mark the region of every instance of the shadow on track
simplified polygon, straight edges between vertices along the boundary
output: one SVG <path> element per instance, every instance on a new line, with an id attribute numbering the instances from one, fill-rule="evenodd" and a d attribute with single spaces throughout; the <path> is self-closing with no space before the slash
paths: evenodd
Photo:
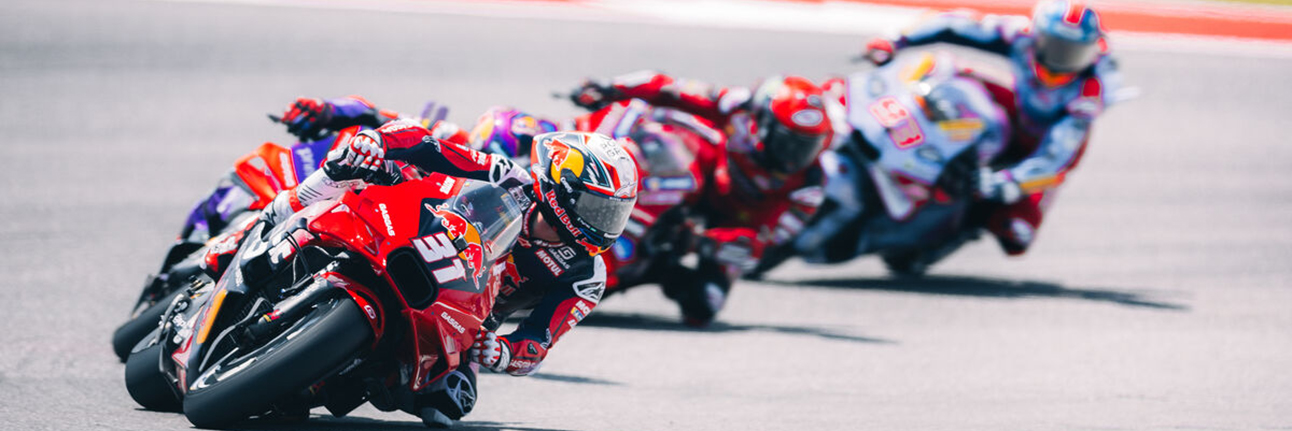
<path id="1" fill-rule="evenodd" d="M 579 376 L 562 374 L 546 373 L 536 373 L 530 375 L 529 378 L 543 380 L 567 383 L 582 384 L 589 384 L 615 386 L 619 386 L 623 384 L 613 381 Z"/>
<path id="2" fill-rule="evenodd" d="M 391 421 L 360 417 L 348 417 L 338 418 L 328 415 L 319 416 L 314 414 L 308 421 L 291 423 L 277 423 L 269 421 L 251 420 L 234 429 L 242 431 L 309 431 L 330 430 L 363 431 L 418 430 L 425 430 L 429 429 L 419 421 Z M 527 427 L 518 422 L 472 421 L 467 420 L 455 423 L 451 430 L 459 431 L 564 431 L 557 429 Z"/>
<path id="3" fill-rule="evenodd" d="M 1125 290 L 1069 288 L 1059 284 L 1039 281 L 998 279 L 966 276 L 950 276 L 928 275 L 923 277 L 866 279 L 860 278 L 788 280 L 762 280 L 761 283 L 791 286 L 876 290 L 941 295 L 1004 298 L 1008 299 L 1034 297 L 1051 298 L 1063 298 L 1113 303 L 1118 305 L 1176 311 L 1189 311 L 1189 306 L 1150 298 L 1145 293 Z"/>
<path id="4" fill-rule="evenodd" d="M 597 311 L 587 316 L 580 324 L 587 326 L 639 330 L 663 330 L 693 332 L 706 332 L 719 333 L 753 331 L 767 332 L 796 335 L 807 335 L 830 339 L 863 343 L 896 344 L 894 340 L 853 335 L 816 327 L 758 324 L 737 324 L 724 322 L 719 320 L 704 328 L 695 328 L 683 325 L 676 317 L 641 314 L 625 314 L 609 313 Z"/>

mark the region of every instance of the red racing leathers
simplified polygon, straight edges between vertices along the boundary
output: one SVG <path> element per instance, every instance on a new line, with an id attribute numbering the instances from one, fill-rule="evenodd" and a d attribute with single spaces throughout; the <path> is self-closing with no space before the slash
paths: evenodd
<path id="1" fill-rule="evenodd" d="M 512 356 L 506 372 L 523 376 L 535 370 L 551 346 L 585 317 L 600 300 L 605 288 L 605 265 L 600 255 L 590 255 L 580 247 L 542 241 L 530 235 L 537 204 L 531 204 L 527 211 L 526 221 L 520 239 L 507 258 L 503 284 L 493 312 L 500 318 L 522 309 L 533 309 L 512 334 L 498 338 L 509 345 Z M 519 174 L 515 170 L 522 170 L 503 155 L 495 155 L 473 150 L 466 146 L 434 139 L 428 129 L 405 123 L 391 123 L 377 129 L 386 148 L 388 158 L 407 162 L 424 170 L 467 178 L 491 181 L 504 186 L 522 186 L 528 190 L 529 173 Z M 518 175 L 523 175 L 522 184 L 507 184 Z"/>
<path id="2" fill-rule="evenodd" d="M 707 324 L 722 306 L 734 280 L 754 267 L 766 248 L 786 242 L 799 232 L 821 202 L 822 170 L 816 161 L 794 174 L 782 175 L 764 168 L 754 161 L 753 153 L 758 146 L 754 125 L 757 120 L 751 110 L 752 91 L 744 87 L 717 88 L 701 82 L 675 79 L 667 75 L 644 71 L 614 78 L 607 87 L 606 98 L 611 100 L 640 99 L 653 105 L 678 109 L 699 118 L 707 128 L 720 131 L 723 139 L 706 140 L 696 148 L 696 160 L 701 174 L 697 181 L 700 186 L 697 194 L 688 197 L 695 213 L 701 217 L 705 228 L 697 251 L 701 261 L 693 273 L 677 271 L 677 283 L 665 283 L 666 292 L 678 300 L 688 324 Z"/>

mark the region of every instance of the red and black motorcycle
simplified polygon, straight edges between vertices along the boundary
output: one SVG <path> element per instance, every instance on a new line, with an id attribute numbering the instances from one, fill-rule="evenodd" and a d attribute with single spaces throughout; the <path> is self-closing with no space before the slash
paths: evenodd
<path id="1" fill-rule="evenodd" d="M 622 234 L 605 258 L 608 276 L 606 294 L 613 294 L 633 286 L 652 283 L 664 284 L 666 291 L 670 288 L 668 276 L 683 257 L 694 250 L 698 223 L 691 210 L 702 200 L 709 175 L 696 157 L 708 147 L 721 148 L 725 143 L 725 136 L 705 120 L 678 110 L 654 106 L 642 100 L 634 99 L 614 103 L 573 120 L 575 130 L 601 133 L 616 138 L 625 138 L 625 146 L 634 156 L 641 180 L 636 205 Z"/>
<path id="2" fill-rule="evenodd" d="M 273 227 L 262 221 L 209 247 L 207 264 L 224 269 L 218 281 L 202 276 L 172 301 L 155 332 L 133 349 L 126 366 L 126 386 L 134 400 L 149 410 L 181 410 L 194 425 L 205 428 L 225 428 L 249 416 L 278 413 L 291 415 L 321 405 L 339 417 L 368 401 L 383 411 L 403 410 L 418 415 L 414 394 L 447 375 L 463 361 L 481 325 L 493 308 L 504 260 L 520 232 L 522 211 L 530 199 L 520 190 L 505 190 L 488 183 L 437 174 L 391 186 L 374 186 L 309 206 Z"/>
<path id="3" fill-rule="evenodd" d="M 210 244 L 223 240 L 222 235 L 240 233 L 250 227 L 261 210 L 280 192 L 295 186 L 302 179 L 318 169 L 335 142 L 342 142 L 359 131 L 361 127 L 355 126 L 318 140 L 300 142 L 289 147 L 267 142 L 237 160 L 228 174 L 219 181 L 215 189 L 198 203 L 187 218 L 179 236 L 169 249 L 157 273 L 147 278 L 127 320 L 114 331 L 112 342 L 115 354 L 124 362 L 134 346 L 152 331 L 170 303 L 189 282 L 203 271 L 202 263 Z"/>

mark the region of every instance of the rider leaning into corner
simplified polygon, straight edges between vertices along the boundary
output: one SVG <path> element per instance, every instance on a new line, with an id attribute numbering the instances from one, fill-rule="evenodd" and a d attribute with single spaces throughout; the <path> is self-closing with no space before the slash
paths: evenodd
<path id="1" fill-rule="evenodd" d="M 1033 17 L 988 15 L 980 18 L 961 12 L 940 15 L 895 38 L 877 38 L 867 45 L 865 56 L 877 65 L 887 64 L 898 51 L 904 48 L 942 42 L 974 48 L 1007 57 L 1012 66 L 1014 85 L 1012 89 L 984 80 L 986 86 L 1011 117 L 1014 134 L 1004 154 L 992 163 L 993 168 L 980 171 L 978 186 L 980 198 L 1000 206 L 988 217 L 987 226 L 1008 255 L 1022 255 L 1033 242 L 1044 213 L 1069 171 L 1076 166 L 1085 150 L 1094 120 L 1112 100 L 1111 92 L 1118 85 L 1115 61 L 1110 54 L 1098 13 L 1078 0 L 1042 0 L 1035 7 Z"/>
<path id="2" fill-rule="evenodd" d="M 532 139 L 531 169 L 527 170 L 502 155 L 484 153 L 448 139 L 436 139 L 436 133 L 412 121 L 398 120 L 360 133 L 328 154 L 329 161 L 337 161 L 341 169 L 332 169 L 326 163 L 322 175 L 311 176 L 294 189 L 279 194 L 266 210 L 265 217 L 276 222 L 312 203 L 333 197 L 360 184 L 378 170 L 392 170 L 386 160 L 405 162 L 424 171 L 491 182 L 506 188 L 520 188 L 533 198 L 517 243 L 506 260 L 503 283 L 492 315 L 469 352 L 474 362 L 491 371 L 521 376 L 536 372 L 551 347 L 595 308 L 603 294 L 606 276 L 602 253 L 609 249 L 622 231 L 636 199 L 638 177 L 634 161 L 618 142 L 601 135 L 586 133 L 547 133 Z M 430 426 L 447 426 L 472 410 L 475 397 L 473 368 L 466 363 L 417 398 L 414 410 Z M 337 116 L 339 103 L 356 103 L 362 99 L 345 98 L 317 103 L 296 103 L 290 106 L 283 119 L 290 127 L 298 117 L 299 128 L 333 128 L 356 121 L 352 116 Z M 512 334 L 498 335 L 494 332 L 508 315 L 523 309 L 533 309 Z"/>
<path id="3" fill-rule="evenodd" d="M 702 148 L 696 159 L 710 176 L 701 182 L 709 185 L 695 212 L 703 218 L 705 228 L 698 248 L 699 264 L 695 269 L 680 267 L 671 272 L 676 281 L 662 283 L 666 294 L 679 303 L 685 324 L 696 326 L 708 325 L 725 303 L 734 280 L 754 267 L 765 248 L 784 243 L 798 233 L 820 204 L 823 177 L 817 158 L 832 136 L 831 117 L 826 114 L 828 101 L 821 88 L 809 80 L 795 76 L 775 76 L 765 79 L 753 89 L 742 87 L 716 88 L 707 84 L 647 71 L 617 77 L 608 82 L 586 81 L 573 93 L 576 103 L 593 110 L 615 101 L 637 98 L 657 106 L 674 108 L 704 119 L 725 134 L 725 145 L 717 144 Z"/>

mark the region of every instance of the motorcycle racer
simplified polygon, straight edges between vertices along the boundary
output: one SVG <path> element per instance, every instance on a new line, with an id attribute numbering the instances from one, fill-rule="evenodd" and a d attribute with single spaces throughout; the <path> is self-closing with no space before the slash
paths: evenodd
<path id="1" fill-rule="evenodd" d="M 399 120 L 359 134 L 330 153 L 321 175 L 310 176 L 294 189 L 280 194 L 266 210 L 265 218 L 276 222 L 314 202 L 334 197 L 383 170 L 390 170 L 386 159 L 401 161 L 430 172 L 491 182 L 526 197 L 528 207 L 519 240 L 506 259 L 501 288 L 492 315 L 469 352 L 474 362 L 491 371 L 523 376 L 537 371 L 550 348 L 595 308 L 605 290 L 606 268 L 600 254 L 609 249 L 622 231 L 635 202 L 638 177 L 633 159 L 616 140 L 592 133 L 545 133 L 533 138 L 530 171 L 502 155 L 485 153 L 433 136 L 431 131 L 411 121 Z M 420 400 L 416 410 L 428 425 L 445 426 L 470 411 L 474 401 L 474 371 L 463 365 Z M 524 308 L 533 310 L 511 334 L 499 335 L 494 332 L 507 316 Z M 467 383 L 465 392 L 444 387 L 450 381 Z M 433 402 L 437 398 L 449 398 L 449 404 Z"/>
<path id="2" fill-rule="evenodd" d="M 295 186 L 295 177 L 304 178 L 317 169 L 318 164 L 335 145 L 335 132 L 353 126 L 375 128 L 392 120 L 412 118 L 396 112 L 377 108 L 361 96 L 347 96 L 338 98 L 324 99 L 301 97 L 288 106 L 280 116 L 272 117 L 275 121 L 286 125 L 289 132 L 302 140 L 286 149 L 300 161 L 293 171 L 274 175 L 285 177 L 271 180 L 275 192 Z M 239 178 L 240 173 L 235 170 L 221 178 L 212 192 L 195 204 L 181 230 L 180 238 L 194 237 L 201 239 L 208 238 L 223 229 L 235 215 L 247 209 L 261 209 L 255 203 L 258 198 L 253 190 L 248 190 L 244 179 Z M 443 121 L 423 120 L 437 139 L 463 144 L 468 142 L 468 134 L 455 124 Z M 256 153 L 275 154 L 276 144 L 266 143 Z M 271 170 L 267 167 L 261 167 L 256 172 Z"/>
<path id="3" fill-rule="evenodd" d="M 752 89 L 745 87 L 718 88 L 696 81 L 677 79 L 661 73 L 643 71 L 614 78 L 608 82 L 585 81 L 571 96 L 576 103 L 594 110 L 615 101 L 637 98 L 658 106 L 674 108 L 700 118 L 725 136 L 701 148 L 696 156 L 708 177 L 699 182 L 710 185 L 695 209 L 706 225 L 697 251 L 700 260 L 696 269 L 681 268 L 673 272 L 674 282 L 663 282 L 666 294 L 679 303 L 685 323 L 695 326 L 708 325 L 725 303 L 734 279 L 754 267 L 766 247 L 786 242 L 799 231 L 820 203 L 822 175 L 816 158 L 832 136 L 832 127 L 821 88 L 805 78 L 794 76 L 771 76 Z"/>
<path id="4" fill-rule="evenodd" d="M 323 135 L 356 125 L 366 128 L 376 128 L 391 121 L 413 118 L 394 111 L 378 108 L 361 96 L 352 95 L 348 96 L 326 99 L 300 97 L 286 108 L 276 120 L 286 125 L 288 132 L 306 140 L 314 140 Z M 468 140 L 468 134 L 455 124 L 445 121 L 433 121 L 429 119 L 423 119 L 423 126 L 431 130 L 433 136 L 440 140 L 447 140 L 464 145 Z"/>
<path id="5" fill-rule="evenodd" d="M 528 164 L 530 160 L 530 152 L 534 137 L 539 134 L 557 131 L 558 127 L 554 122 L 534 116 L 511 107 L 503 106 L 496 106 L 488 109 L 481 115 L 468 135 L 468 144 L 472 149 L 497 154 L 502 154 L 521 164 Z"/>
<path id="6" fill-rule="evenodd" d="M 1000 206 L 989 218 L 987 225 L 1008 255 L 1021 255 L 1032 244 L 1046 208 L 1051 204 L 1056 191 L 1084 154 L 1094 120 L 1112 100 L 1112 92 L 1119 83 L 1114 60 L 1109 51 L 1099 14 L 1079 0 L 1040 0 L 1030 21 L 1026 17 L 989 15 L 979 18 L 963 12 L 943 14 L 893 39 L 874 39 L 867 46 L 865 56 L 876 64 L 888 63 L 895 53 L 905 48 L 941 42 L 970 47 L 1004 56 L 1011 63 L 1014 80 L 1013 89 L 984 80 L 996 100 L 1005 107 L 1015 126 L 1012 141 L 1004 154 L 993 162 L 993 168 L 979 173 L 979 196 Z"/>

